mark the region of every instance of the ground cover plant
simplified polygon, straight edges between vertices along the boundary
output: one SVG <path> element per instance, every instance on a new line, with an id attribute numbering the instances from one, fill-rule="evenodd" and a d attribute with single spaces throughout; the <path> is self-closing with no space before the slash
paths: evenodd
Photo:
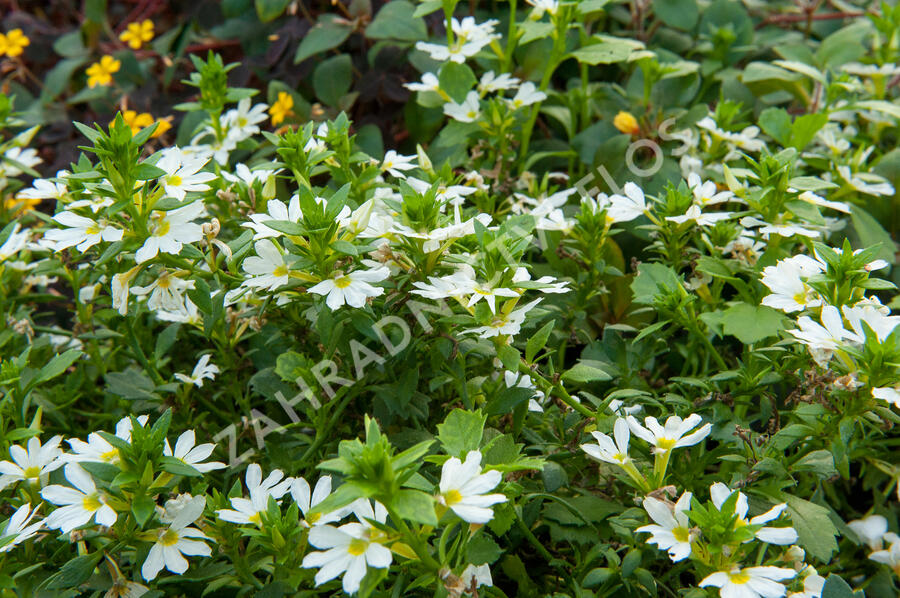
<path id="1" fill-rule="evenodd" d="M 0 2 L 0 534 L 0 592 L 4 596 L 468 596 L 808 598 L 896 597 L 900 572 L 900 342 L 896 263 L 900 54 L 900 6 L 890 2 L 710 0 L 347 1 L 247 0 L 185 2 Z"/>

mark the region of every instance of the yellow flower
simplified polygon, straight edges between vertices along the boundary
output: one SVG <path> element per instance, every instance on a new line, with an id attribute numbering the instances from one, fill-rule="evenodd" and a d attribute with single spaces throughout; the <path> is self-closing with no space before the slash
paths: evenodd
<path id="1" fill-rule="evenodd" d="M 10 196 L 3 201 L 4 208 L 12 217 L 20 216 L 34 209 L 42 200 L 39 198 L 29 198 Z"/>
<path id="2" fill-rule="evenodd" d="M 98 85 L 109 85 L 113 80 L 112 74 L 120 70 L 121 62 L 109 55 L 102 57 L 100 61 L 91 65 L 86 71 L 88 78 L 88 83 L 89 87 L 94 87 Z"/>
<path id="3" fill-rule="evenodd" d="M 171 121 L 172 117 L 171 116 L 163 118 L 157 120 L 157 127 L 151 137 L 155 138 L 159 137 L 172 128 Z"/>
<path id="4" fill-rule="evenodd" d="M 615 117 L 613 123 L 616 129 L 617 129 L 623 133 L 634 135 L 638 133 L 640 129 L 639 125 L 635 117 L 631 113 L 624 111 L 620 111 Z"/>
<path id="5" fill-rule="evenodd" d="M 277 125 L 282 122 L 292 111 L 294 104 L 293 98 L 289 93 L 283 92 L 278 93 L 277 101 L 270 107 L 268 111 L 271 117 L 271 121 L 273 125 Z"/>
<path id="6" fill-rule="evenodd" d="M 24 48 L 30 44 L 29 38 L 23 34 L 22 30 L 17 28 L 12 30 L 5 34 L 0 34 L 0 55 L 5 55 L 11 58 L 19 56 L 24 52 Z"/>
<path id="7" fill-rule="evenodd" d="M 127 43 L 132 49 L 136 50 L 141 48 L 143 44 L 152 40 L 154 36 L 154 25 L 151 20 L 147 19 L 140 23 L 134 22 L 128 24 L 126 31 L 122 32 L 119 37 L 120 40 Z"/>
<path id="8" fill-rule="evenodd" d="M 122 113 L 123 120 L 131 129 L 134 136 L 142 129 L 154 123 L 154 118 L 148 113 L 142 113 L 138 114 L 135 110 L 127 110 Z"/>

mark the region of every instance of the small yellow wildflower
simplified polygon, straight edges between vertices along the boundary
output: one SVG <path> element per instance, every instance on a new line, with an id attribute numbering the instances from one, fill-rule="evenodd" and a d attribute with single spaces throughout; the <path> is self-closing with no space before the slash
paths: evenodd
<path id="1" fill-rule="evenodd" d="M 24 52 L 24 48 L 30 44 L 29 38 L 23 34 L 22 30 L 18 28 L 10 31 L 5 34 L 0 34 L 0 55 L 5 55 L 11 58 L 17 57 Z"/>
<path id="2" fill-rule="evenodd" d="M 268 111 L 271 117 L 271 121 L 273 125 L 277 125 L 284 121 L 287 115 L 291 114 L 294 103 L 293 98 L 289 93 L 283 92 L 278 93 L 277 101 L 270 107 Z"/>
<path id="3" fill-rule="evenodd" d="M 142 113 L 138 114 L 135 110 L 125 110 L 122 115 L 124 121 L 131 129 L 134 136 L 142 129 L 154 123 L 154 118 L 148 113 Z"/>
<path id="4" fill-rule="evenodd" d="M 132 49 L 136 50 L 141 48 L 143 44 L 152 40 L 154 36 L 154 25 L 151 20 L 147 19 L 140 23 L 135 22 L 129 23 L 126 30 L 120 34 L 119 39 L 129 45 Z"/>
<path id="5" fill-rule="evenodd" d="M 172 128 L 171 122 L 172 118 L 171 116 L 163 118 L 157 120 L 157 127 L 151 137 L 155 138 L 159 137 Z"/>
<path id="6" fill-rule="evenodd" d="M 624 111 L 620 111 L 615 117 L 613 121 L 614 127 L 623 133 L 634 135 L 638 133 L 640 129 L 639 125 L 635 117 L 631 113 Z"/>
<path id="7" fill-rule="evenodd" d="M 94 87 L 98 85 L 109 85 L 113 79 L 112 74 L 118 71 L 121 66 L 121 62 L 109 55 L 104 55 L 100 61 L 91 65 L 86 71 L 88 78 L 88 83 L 89 87 Z"/>
<path id="8" fill-rule="evenodd" d="M 34 209 L 42 200 L 39 198 L 29 198 L 10 196 L 3 201 L 4 209 L 6 211 L 13 217 L 20 216 Z"/>

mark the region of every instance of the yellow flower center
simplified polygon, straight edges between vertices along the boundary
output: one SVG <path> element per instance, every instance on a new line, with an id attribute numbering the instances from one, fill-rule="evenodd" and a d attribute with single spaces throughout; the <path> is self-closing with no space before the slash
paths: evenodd
<path id="1" fill-rule="evenodd" d="M 259 513 L 254 513 L 253 515 L 249 516 L 249 521 L 252 523 L 256 524 L 257 526 L 261 526 L 262 522 L 261 517 Z"/>
<path id="2" fill-rule="evenodd" d="M 114 448 L 109 451 L 105 452 L 100 455 L 100 459 L 105 462 L 111 462 L 118 458 L 118 449 Z"/>
<path id="3" fill-rule="evenodd" d="M 178 174 L 167 177 L 167 184 L 174 186 L 178 186 L 182 185 L 183 181 L 182 176 L 181 178 Z"/>
<path id="4" fill-rule="evenodd" d="M 82 504 L 84 511 L 94 512 L 98 510 L 103 506 L 101 502 L 96 494 L 92 494 L 84 497 Z"/>
<path id="5" fill-rule="evenodd" d="M 288 268 L 284 265 L 282 264 L 275 268 L 273 272 L 273 276 L 279 277 L 288 275 Z"/>
<path id="6" fill-rule="evenodd" d="M 359 556 L 365 553 L 368 546 L 368 541 L 361 539 L 352 539 L 348 547 L 348 553 L 354 556 Z"/>
<path id="7" fill-rule="evenodd" d="M 86 228 L 85 232 L 89 235 L 95 235 L 100 233 L 100 226 L 95 223 Z"/>
<path id="8" fill-rule="evenodd" d="M 690 542 L 690 529 L 683 527 L 675 527 L 672 531 L 673 535 L 678 542 Z"/>
<path id="9" fill-rule="evenodd" d="M 464 498 L 459 491 L 453 488 L 444 494 L 444 499 L 447 505 L 451 506 L 460 502 Z"/>
<path id="10" fill-rule="evenodd" d="M 24 478 L 38 478 L 41 472 L 41 468 L 37 466 L 30 466 L 24 470 Z"/>
<path id="11" fill-rule="evenodd" d="M 658 439 L 656 444 L 657 448 L 661 451 L 667 451 L 672 449 L 676 443 L 677 440 L 663 437 Z"/>
<path id="12" fill-rule="evenodd" d="M 159 538 L 159 543 L 165 546 L 171 546 L 177 543 L 180 538 L 178 533 L 168 528 Z"/>
<path id="13" fill-rule="evenodd" d="M 322 514 L 317 512 L 311 514 L 306 517 L 307 522 L 311 524 L 315 523 L 316 522 L 321 518 Z"/>
<path id="14" fill-rule="evenodd" d="M 171 228 L 170 222 L 163 217 L 159 220 L 154 236 L 162 237 L 168 234 Z"/>
<path id="15" fill-rule="evenodd" d="M 730 580 L 733 584 L 740 585 L 746 584 L 751 580 L 750 576 L 742 571 L 735 573 L 729 573 Z"/>
<path id="16" fill-rule="evenodd" d="M 348 287 L 351 285 L 352 281 L 349 276 L 343 276 L 334 280 L 334 283 L 337 288 L 343 289 Z"/>

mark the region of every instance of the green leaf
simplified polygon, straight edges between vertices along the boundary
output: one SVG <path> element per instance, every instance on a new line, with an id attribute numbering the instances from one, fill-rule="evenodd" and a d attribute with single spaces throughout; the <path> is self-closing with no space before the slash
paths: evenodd
<path id="1" fill-rule="evenodd" d="M 41 368 L 33 384 L 39 384 L 45 382 L 58 376 L 65 372 L 83 353 L 79 350 L 75 349 L 71 349 L 61 354 L 54 356 L 46 365 Z"/>
<path id="2" fill-rule="evenodd" d="M 791 141 L 790 145 L 798 150 L 803 150 L 813 139 L 818 131 L 827 124 L 828 116 L 824 113 L 816 113 L 800 116 L 793 122 L 791 133 Z"/>
<path id="3" fill-rule="evenodd" d="M 427 39 L 427 30 L 424 20 L 419 17 L 415 16 L 416 9 L 413 4 L 405 0 L 393 0 L 385 4 L 377 14 L 375 18 L 368 26 L 365 33 L 368 39 L 391 39 L 412 42 Z"/>
<path id="4" fill-rule="evenodd" d="M 560 488 L 567 486 L 569 482 L 567 474 L 565 470 L 560 464 L 553 461 L 549 461 L 544 464 L 542 471 L 542 480 L 544 485 L 545 491 L 551 493 L 555 492 Z"/>
<path id="5" fill-rule="evenodd" d="M 56 590 L 74 588 L 85 582 L 91 575 L 94 569 L 100 561 L 103 555 L 103 551 L 99 551 L 93 554 L 84 555 L 73 558 L 61 567 L 58 573 L 49 578 L 46 587 L 47 589 Z"/>
<path id="6" fill-rule="evenodd" d="M 581 360 L 563 374 L 561 378 L 565 381 L 586 383 L 589 382 L 606 381 L 611 380 L 612 376 L 598 366 L 603 365 L 602 362 L 590 360 Z"/>
<path id="7" fill-rule="evenodd" d="M 264 23 L 269 22 L 279 17 L 287 7 L 291 0 L 255 0 L 255 6 L 258 18 Z"/>
<path id="8" fill-rule="evenodd" d="M 821 593 L 820 598 L 864 598 L 865 594 L 860 591 L 855 593 L 851 586 L 839 576 L 835 574 L 830 574 L 826 580 Z"/>
<path id="9" fill-rule="evenodd" d="M 527 341 L 525 356 L 526 362 L 533 363 L 534 358 L 541 350 L 545 345 L 556 323 L 555 320 L 547 323 Z"/>
<path id="10" fill-rule="evenodd" d="M 820 449 L 811 452 L 805 455 L 790 468 L 794 471 L 807 471 L 812 472 L 824 478 L 827 478 L 839 474 L 834 464 L 834 457 L 830 451 L 824 449 Z"/>
<path id="11" fill-rule="evenodd" d="M 787 504 L 792 523 L 799 536 L 799 545 L 806 550 L 808 554 L 821 561 L 827 563 L 838 548 L 835 538 L 839 533 L 829 516 L 829 510 L 824 507 L 784 492 L 781 499 Z"/>
<path id="12" fill-rule="evenodd" d="M 318 21 L 303 38 L 297 49 L 294 59 L 295 65 L 312 56 L 340 46 L 349 37 L 353 30 L 352 24 L 335 15 L 326 14 L 321 16 Z"/>
<path id="13" fill-rule="evenodd" d="M 498 351 L 498 357 L 501 361 L 504 367 L 510 371 L 517 372 L 521 357 L 519 351 L 510 345 L 503 345 Z"/>
<path id="14" fill-rule="evenodd" d="M 620 41 L 606 41 L 582 47 L 570 54 L 579 62 L 591 65 L 606 64 L 610 64 L 625 61 L 631 54 L 634 48 L 633 44 L 625 39 Z"/>
<path id="15" fill-rule="evenodd" d="M 452 99 L 458 103 L 462 103 L 465 99 L 467 94 L 477 82 L 477 80 L 471 68 L 466 65 L 448 61 L 441 68 L 438 75 L 440 89 L 447 93 Z"/>
<path id="16" fill-rule="evenodd" d="M 352 64 L 351 57 L 345 53 L 323 61 L 317 66 L 313 74 L 313 86 L 318 98 L 330 106 L 336 106 L 341 98 L 349 91 L 352 83 Z"/>
<path id="17" fill-rule="evenodd" d="M 778 335 L 779 332 L 785 328 L 785 319 L 782 313 L 767 306 L 756 306 L 744 303 L 740 303 L 725 310 L 722 317 L 724 333 L 736 337 L 744 344 L 753 344 L 765 338 Z"/>
<path id="18" fill-rule="evenodd" d="M 468 563 L 476 566 L 484 564 L 493 564 L 503 553 L 503 549 L 488 535 L 484 532 L 475 535 L 466 546 L 466 559 Z"/>
<path id="19" fill-rule="evenodd" d="M 678 29 L 686 30 L 691 30 L 696 26 L 699 16 L 699 11 L 696 0 L 654 0 L 653 3 L 654 12 L 665 24 Z"/>
<path id="20" fill-rule="evenodd" d="M 896 262 L 894 249 L 895 245 L 891 236 L 873 216 L 863 209 L 856 205 L 851 205 L 851 219 L 853 227 L 860 240 L 861 244 L 866 247 L 880 245 L 877 256 L 878 258 L 886 260 L 889 264 L 895 264 Z"/>
<path id="21" fill-rule="evenodd" d="M 177 458 L 168 456 L 163 456 L 160 461 L 160 465 L 162 470 L 175 475 L 179 475 L 187 477 L 197 477 L 202 476 L 201 472 Z"/>
<path id="22" fill-rule="evenodd" d="M 787 111 L 781 108 L 768 108 L 761 113 L 758 121 L 759 125 L 766 133 L 777 141 L 783 146 L 789 145 L 791 133 L 791 118 Z"/>
<path id="23" fill-rule="evenodd" d="M 452 457 L 464 458 L 469 451 L 478 449 L 481 443 L 486 416 L 479 410 L 473 411 L 465 411 L 461 409 L 454 409 L 446 418 L 443 424 L 438 424 L 438 439 L 446 453 Z"/>
<path id="24" fill-rule="evenodd" d="M 406 520 L 425 525 L 436 526 L 438 522 L 435 510 L 435 502 L 434 497 L 421 491 L 409 489 L 403 489 L 395 494 L 391 503 L 398 516 Z"/>
<path id="25" fill-rule="evenodd" d="M 652 304 L 656 298 L 681 287 L 681 283 L 679 277 L 671 267 L 662 264 L 650 263 L 644 263 L 639 266 L 638 273 L 631 285 L 635 303 L 646 304 Z"/>
<path id="26" fill-rule="evenodd" d="M 155 511 L 156 503 L 154 499 L 145 494 L 139 494 L 132 499 L 131 510 L 134 515 L 135 519 L 139 526 L 143 526 L 148 521 Z"/>
<path id="27" fill-rule="evenodd" d="M 149 180 L 158 178 L 166 175 L 165 171 L 153 165 L 152 165 L 145 162 L 140 164 L 135 168 L 134 175 L 137 180 Z"/>

